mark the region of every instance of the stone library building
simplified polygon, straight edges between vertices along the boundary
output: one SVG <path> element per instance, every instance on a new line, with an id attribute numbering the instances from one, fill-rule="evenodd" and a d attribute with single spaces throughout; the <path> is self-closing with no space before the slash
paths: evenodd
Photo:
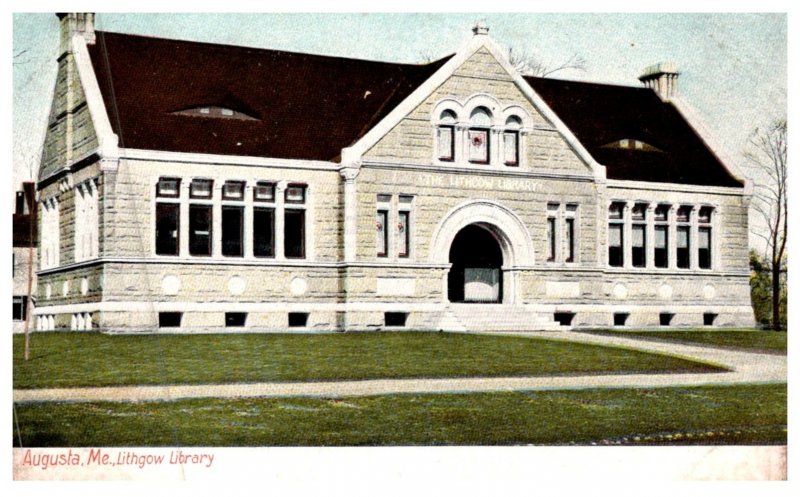
<path id="1" fill-rule="evenodd" d="M 677 91 L 679 74 L 674 63 L 649 66 L 630 87 L 526 76 L 518 73 L 481 23 L 453 54 L 425 65 L 363 60 L 96 31 L 93 14 L 60 14 L 60 48 L 53 56 L 58 71 L 37 186 L 40 237 L 34 329 L 122 332 L 251 332 L 391 330 L 538 330 L 595 328 L 752 327 L 748 264 L 748 208 L 753 189 Z"/>

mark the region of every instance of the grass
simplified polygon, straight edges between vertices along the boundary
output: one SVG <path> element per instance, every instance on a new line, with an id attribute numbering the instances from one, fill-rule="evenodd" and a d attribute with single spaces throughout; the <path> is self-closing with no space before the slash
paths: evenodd
<path id="1" fill-rule="evenodd" d="M 31 446 L 354 446 L 405 445 L 507 445 L 530 444 L 557 445 L 672 445 L 681 444 L 714 445 L 787 444 L 787 389 L 785 384 L 674 388 L 457 394 L 396 395 L 337 399 L 308 398 L 200 400 L 152 403 L 28 404 L 14 406 L 20 430 L 13 433 L 14 445 Z"/>
<path id="2" fill-rule="evenodd" d="M 682 372 L 715 372 L 723 370 L 715 366 L 669 356 L 618 348 L 534 338 L 459 334 L 402 332 L 385 333 L 303 335 L 236 334 L 232 335 L 170 335 L 110 336 L 97 333 L 39 333 L 31 335 L 31 358 L 27 362 L 22 359 L 23 337 L 14 335 L 13 388 L 28 388 L 146 384 L 189 384 L 241 382 L 355 380 L 381 378 L 536 376 L 541 375 Z"/>
<path id="3" fill-rule="evenodd" d="M 590 331 L 586 333 L 629 337 L 678 342 L 690 344 L 700 344 L 733 349 L 782 354 L 786 354 L 787 348 L 787 333 L 761 330 L 723 330 L 673 330 L 669 331 L 607 330 Z"/>

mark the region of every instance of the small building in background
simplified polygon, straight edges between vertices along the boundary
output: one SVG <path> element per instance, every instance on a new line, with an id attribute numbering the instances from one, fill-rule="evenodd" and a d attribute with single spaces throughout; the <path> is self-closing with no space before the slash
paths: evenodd
<path id="1" fill-rule="evenodd" d="M 13 286 L 12 294 L 13 306 L 12 314 L 13 324 L 12 329 L 14 333 L 22 333 L 27 315 L 32 311 L 37 284 L 36 279 L 38 252 L 38 241 L 36 223 L 35 182 L 22 182 L 20 190 L 15 192 L 15 203 L 13 215 L 13 249 L 12 258 Z M 30 298 L 33 302 L 29 302 L 29 287 L 31 292 Z M 27 279 L 31 278 L 30 287 Z M 34 329 L 33 323 L 30 330 Z"/>

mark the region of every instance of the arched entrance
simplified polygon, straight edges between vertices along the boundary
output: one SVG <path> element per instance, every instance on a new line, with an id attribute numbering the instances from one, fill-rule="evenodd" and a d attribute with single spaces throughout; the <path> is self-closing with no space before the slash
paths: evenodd
<path id="1" fill-rule="evenodd" d="M 499 242 L 492 231 L 477 223 L 465 226 L 455 236 L 449 250 L 449 261 L 452 265 L 448 274 L 448 301 L 453 302 L 496 303 L 502 302 L 503 294 L 502 268 L 503 262 L 503 252 Z"/>

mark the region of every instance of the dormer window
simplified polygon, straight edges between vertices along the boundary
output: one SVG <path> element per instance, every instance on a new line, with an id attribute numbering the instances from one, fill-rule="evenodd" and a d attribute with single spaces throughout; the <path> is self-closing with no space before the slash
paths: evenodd
<path id="1" fill-rule="evenodd" d="M 213 118 L 241 119 L 244 120 L 257 120 L 257 118 L 246 113 L 245 112 L 226 107 L 210 105 L 206 105 L 202 106 L 192 107 L 185 109 L 176 111 L 171 113 L 177 115 Z"/>
<path id="2" fill-rule="evenodd" d="M 602 148 L 606 148 L 630 150 L 637 150 L 647 152 L 663 152 L 662 150 L 654 146 L 640 140 L 628 138 L 622 138 L 624 139 L 617 140 L 602 146 Z"/>
<path id="3" fill-rule="evenodd" d="M 470 127 L 468 132 L 469 148 L 469 152 L 468 156 L 470 162 L 480 164 L 488 164 L 490 155 L 490 128 L 492 121 L 490 112 L 484 107 L 478 107 L 471 113 L 470 120 Z"/>
<path id="4" fill-rule="evenodd" d="M 441 113 L 437 132 L 438 158 L 442 161 L 453 161 L 455 149 L 455 125 L 457 121 L 455 113 L 450 110 L 446 110 Z"/>
<path id="5" fill-rule="evenodd" d="M 520 118 L 512 115 L 506 121 L 506 128 L 503 133 L 503 156 L 504 164 L 508 166 L 519 166 L 519 131 L 522 126 L 522 122 Z"/>

